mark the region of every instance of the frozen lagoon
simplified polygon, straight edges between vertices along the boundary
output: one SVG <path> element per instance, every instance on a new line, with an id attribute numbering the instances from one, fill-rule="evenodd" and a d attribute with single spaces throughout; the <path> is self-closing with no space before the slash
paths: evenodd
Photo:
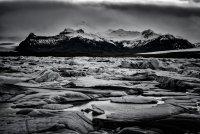
<path id="1" fill-rule="evenodd" d="M 124 133 L 124 131 L 147 133 L 195 133 L 199 132 L 199 119 L 200 117 L 197 105 L 200 101 L 199 92 L 200 94 L 200 59 L 194 59 L 142 58 L 115 58 L 85 57 L 24 57 L 0 57 L 0 67 L 1 95 L 0 99 L 1 103 L 0 113 L 1 113 L 0 133 L 55 133 L 72 133 L 76 134 L 93 133 Z"/>

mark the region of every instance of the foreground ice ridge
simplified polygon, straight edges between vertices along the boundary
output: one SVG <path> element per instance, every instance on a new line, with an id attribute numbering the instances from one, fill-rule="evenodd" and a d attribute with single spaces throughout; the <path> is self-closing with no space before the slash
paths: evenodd
<path id="1" fill-rule="evenodd" d="M 149 133 L 154 134 L 184 134 L 188 133 L 193 134 L 199 133 L 200 113 L 200 109 L 199 105 L 200 101 L 200 78 L 199 74 L 200 68 L 200 59 L 183 59 L 151 58 L 111 58 L 89 57 L 27 57 L 21 56 L 19 57 L 0 57 L 0 133 L 4 134 L 67 134 L 125 134 L 138 133 L 145 134 Z"/>

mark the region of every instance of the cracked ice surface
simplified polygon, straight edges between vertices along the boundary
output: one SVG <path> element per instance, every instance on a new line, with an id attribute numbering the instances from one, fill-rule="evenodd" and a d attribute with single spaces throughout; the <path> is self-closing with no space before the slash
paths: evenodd
<path id="1" fill-rule="evenodd" d="M 78 57 L 27 57 L 21 56 L 19 57 L 0 57 L 0 122 L 0 133 L 18 133 L 20 134 L 29 132 L 30 133 L 74 133 L 78 134 L 87 133 L 119 133 L 129 126 L 133 127 L 132 129 L 143 132 L 150 131 L 154 131 L 151 127 L 158 129 L 160 134 L 161 131 L 165 133 L 175 133 L 198 132 L 200 128 L 198 127 L 199 119 L 199 111 L 200 96 L 200 59 L 194 59 L 143 58 L 139 57 L 135 58 L 129 57 L 124 58 Z M 142 126 L 141 123 L 146 123 L 146 127 Z M 193 123 L 191 127 L 191 122 L 196 123 L 196 127 Z M 173 124 L 178 125 L 178 130 Z M 134 127 L 130 124 L 136 124 Z M 160 124 L 167 127 L 161 127 Z M 184 127 L 186 124 L 188 127 Z"/>

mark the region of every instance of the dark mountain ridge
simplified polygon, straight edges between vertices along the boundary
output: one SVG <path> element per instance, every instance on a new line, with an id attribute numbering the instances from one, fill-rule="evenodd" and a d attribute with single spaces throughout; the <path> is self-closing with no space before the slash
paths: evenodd
<path id="1" fill-rule="evenodd" d="M 56 54 L 63 55 L 71 55 L 71 54 L 79 56 L 82 55 L 87 56 L 91 55 L 102 56 L 110 55 L 114 56 L 121 55 L 131 55 L 136 53 L 147 52 L 160 51 L 171 50 L 191 48 L 195 47 L 195 45 L 184 39 L 175 37 L 175 36 L 169 34 L 163 35 L 158 34 L 151 30 L 146 30 L 140 33 L 135 31 L 132 32 L 121 29 L 114 31 L 110 31 L 113 36 L 113 34 L 117 37 L 119 32 L 120 35 L 127 36 L 131 37 L 135 35 L 132 40 L 120 40 L 116 41 L 111 39 L 107 37 L 96 34 L 88 33 L 81 29 L 76 30 L 68 28 L 61 32 L 57 35 L 53 36 L 37 36 L 33 33 L 30 33 L 26 39 L 20 43 L 16 50 L 21 53 L 24 53 L 32 55 L 37 54 L 47 54 L 52 55 Z"/>

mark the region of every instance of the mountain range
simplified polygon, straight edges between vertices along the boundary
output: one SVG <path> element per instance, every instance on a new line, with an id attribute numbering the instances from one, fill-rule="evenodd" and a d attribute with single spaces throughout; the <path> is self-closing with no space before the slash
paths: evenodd
<path id="1" fill-rule="evenodd" d="M 156 51 L 174 50 L 181 49 L 193 48 L 196 46 L 187 40 L 170 34 L 159 34 L 149 29 L 141 32 L 135 31 L 127 31 L 122 29 L 114 30 L 109 29 L 105 32 L 99 33 L 88 33 L 81 29 L 76 30 L 69 28 L 65 29 L 57 35 L 53 36 L 38 36 L 31 32 L 26 39 L 20 43 L 16 50 L 21 53 L 24 53 L 32 55 L 38 54 L 53 55 L 62 55 L 67 56 L 69 55 L 78 56 L 82 55 L 87 56 L 106 56 L 125 55 L 129 55 L 137 53 L 151 52 Z"/>

